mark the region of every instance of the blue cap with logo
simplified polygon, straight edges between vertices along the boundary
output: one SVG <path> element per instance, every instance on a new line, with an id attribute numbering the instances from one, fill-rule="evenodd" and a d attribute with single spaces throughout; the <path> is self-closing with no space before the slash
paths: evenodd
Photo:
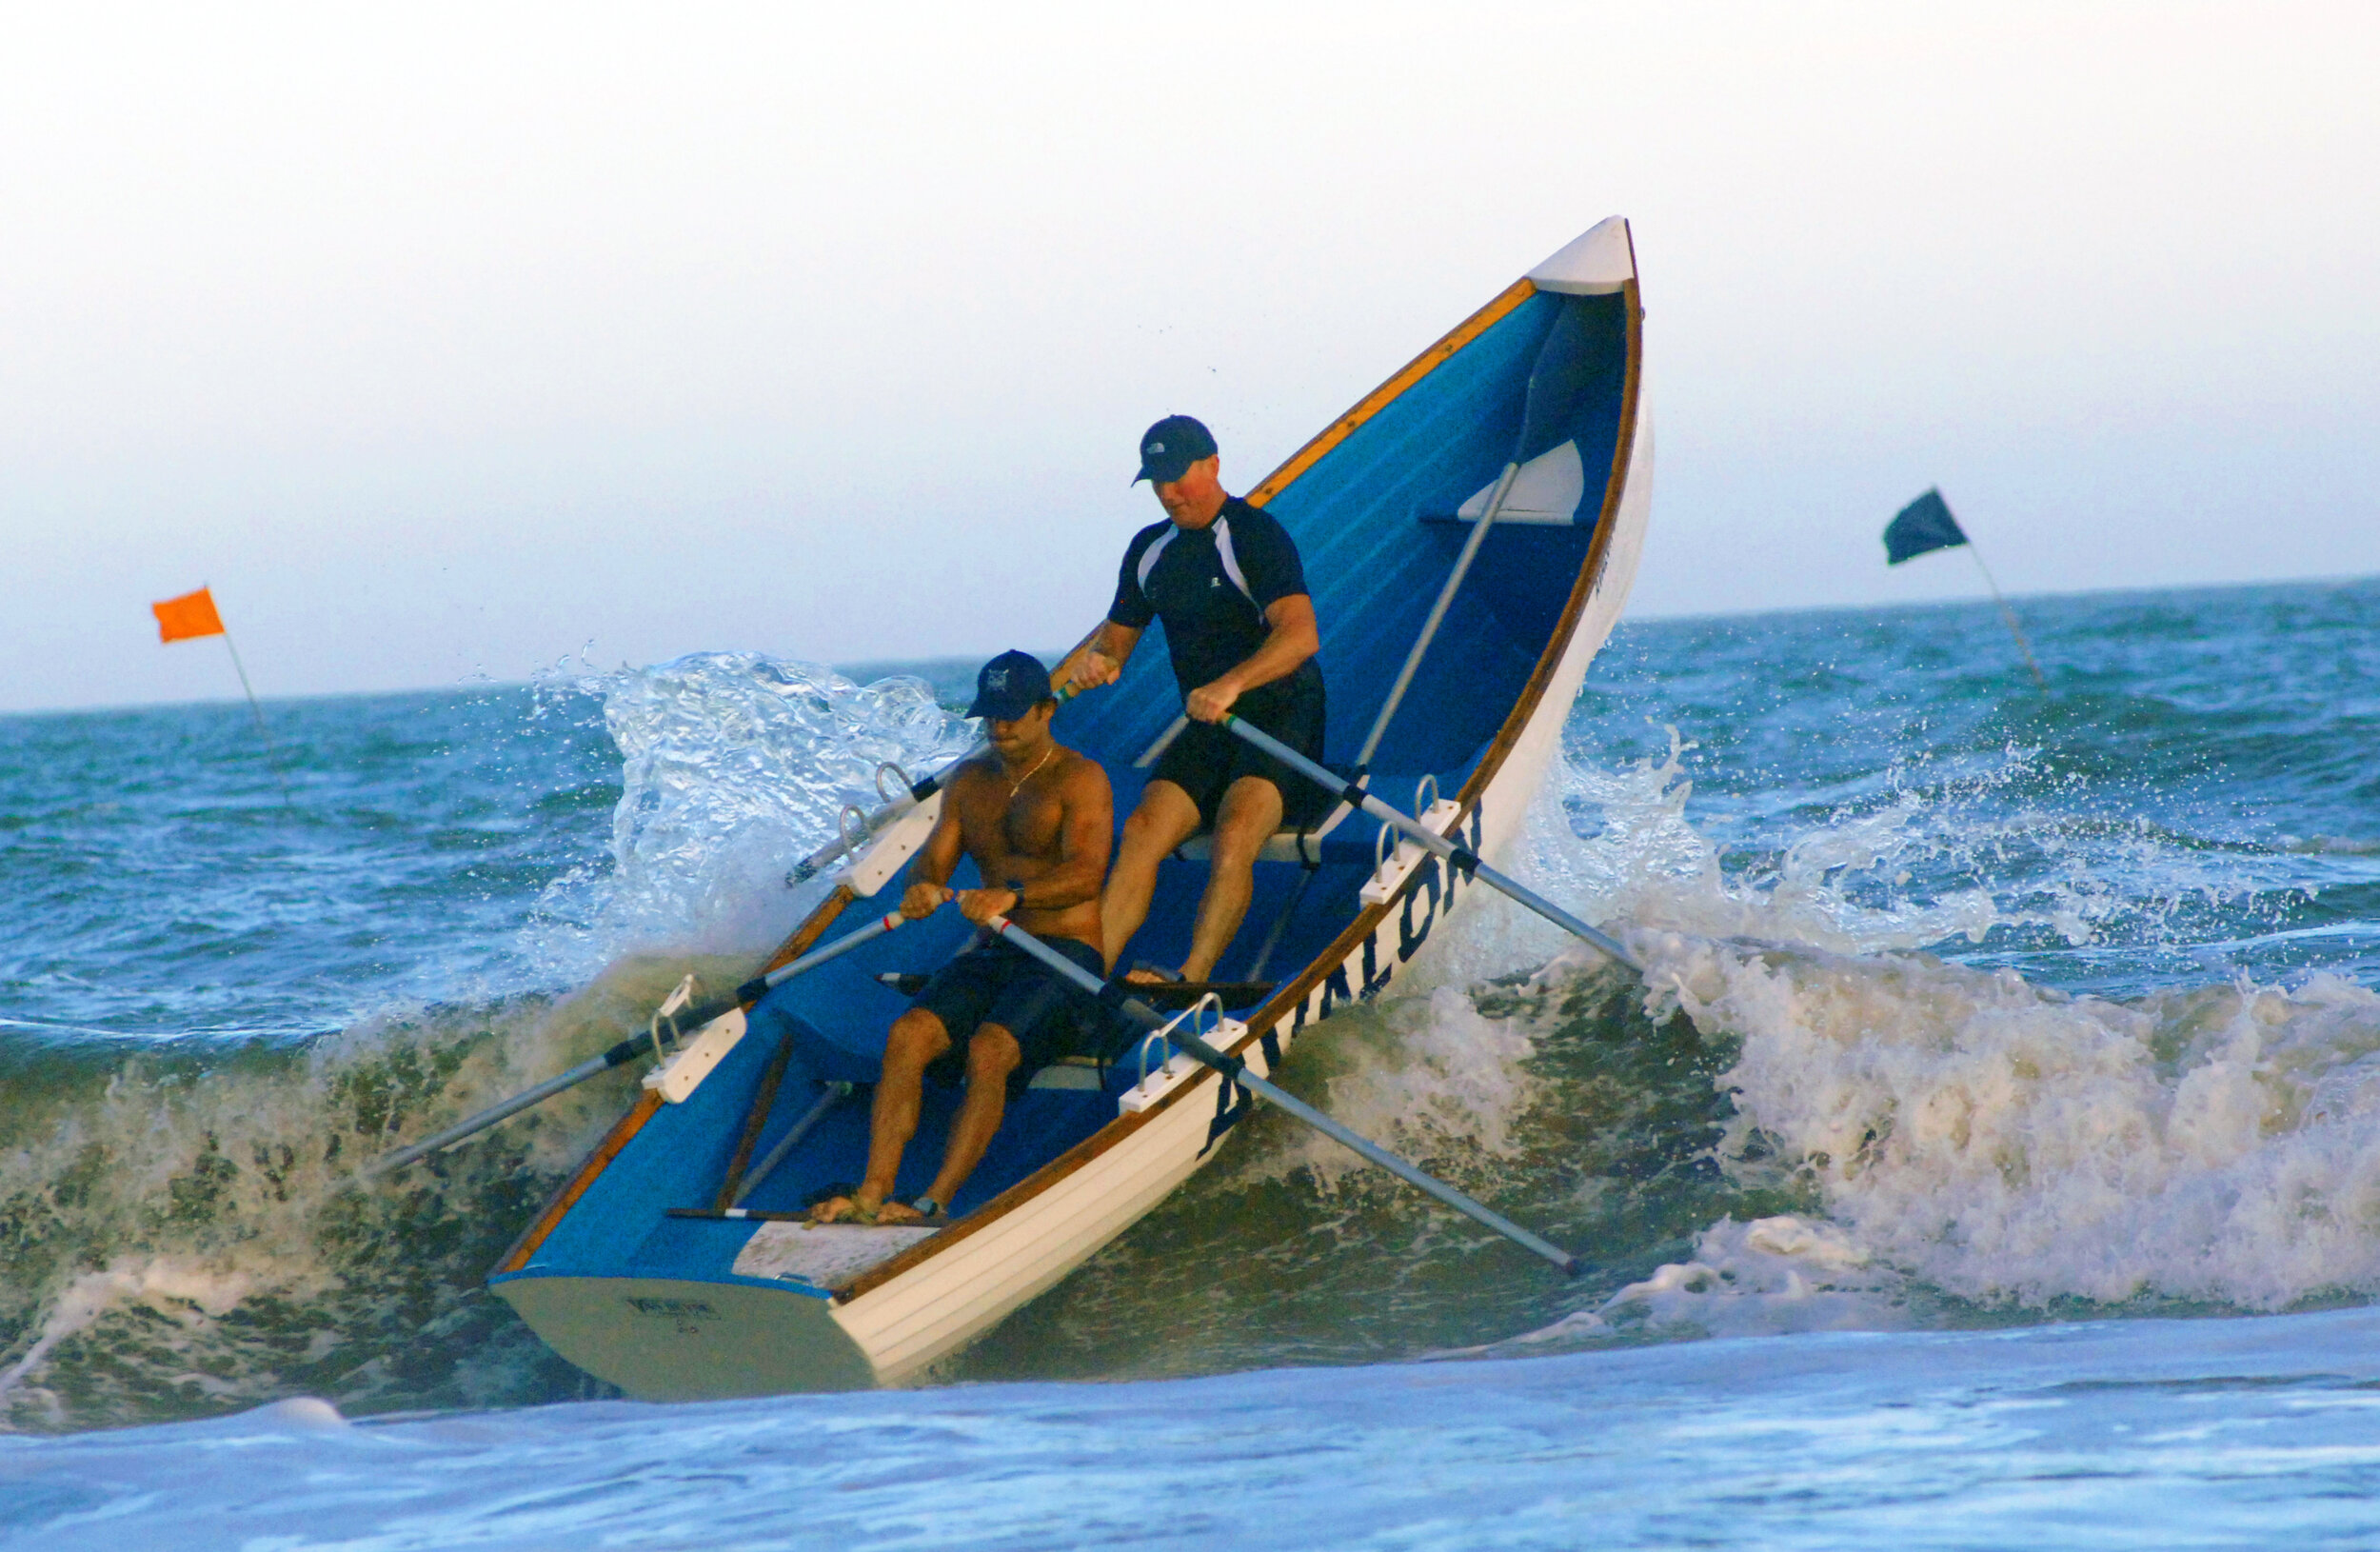
<path id="1" fill-rule="evenodd" d="M 1055 699 L 1047 668 L 1035 656 L 1021 650 L 1009 650 L 989 661 L 979 673 L 977 694 L 965 716 L 1003 721 L 1017 721 L 1040 704 Z"/>
<path id="2" fill-rule="evenodd" d="M 1157 484 L 1169 484 L 1180 479 L 1194 463 L 1217 455 L 1219 448 L 1211 433 L 1199 420 L 1186 415 L 1171 415 L 1152 425 L 1140 439 L 1140 468 L 1133 484 L 1145 479 Z"/>

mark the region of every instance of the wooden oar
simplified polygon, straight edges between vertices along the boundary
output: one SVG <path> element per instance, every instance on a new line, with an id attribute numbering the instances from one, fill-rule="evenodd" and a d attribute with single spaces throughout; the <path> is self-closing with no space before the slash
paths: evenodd
<path id="1" fill-rule="evenodd" d="M 1584 1269 L 1577 1258 L 1505 1218 L 1454 1187 L 1435 1179 L 1248 1069 L 1244 1058 L 1220 1052 L 1179 1024 L 1168 1031 L 1165 1020 L 1143 1003 L 1102 981 L 1002 917 L 994 916 L 987 925 L 992 931 L 1115 1008 L 1122 1016 L 1150 1032 L 1162 1032 L 1174 1046 L 1319 1130 L 1367 1160 L 1575 1276 Z"/>
<path id="2" fill-rule="evenodd" d="M 646 1035 L 635 1035 L 620 1042 L 605 1052 L 481 1112 L 437 1135 L 388 1153 L 364 1168 L 367 1177 L 391 1171 L 455 1144 L 552 1096 L 621 1065 L 654 1048 Z M 829 945 L 788 963 L 739 987 L 737 1004 L 747 1008 L 786 980 L 839 957 L 900 926 L 905 920 L 897 910 L 847 935 Z"/>
<path id="3" fill-rule="evenodd" d="M 1378 820 L 1414 839 L 1453 866 L 1479 879 L 1512 899 L 1593 945 L 1639 975 L 1644 967 L 1616 940 L 1485 864 L 1475 852 L 1432 830 L 1235 715 L 1226 712 L 1221 724 L 1245 741 Z"/>

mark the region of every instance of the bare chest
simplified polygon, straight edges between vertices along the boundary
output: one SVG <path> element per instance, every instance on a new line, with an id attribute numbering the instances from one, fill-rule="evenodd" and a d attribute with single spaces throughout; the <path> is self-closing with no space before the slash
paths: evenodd
<path id="1" fill-rule="evenodd" d="M 969 783 L 966 791 L 953 794 L 960 801 L 963 846 L 982 862 L 989 857 L 1026 859 L 1050 857 L 1058 851 L 1063 820 L 1063 805 L 1045 784 L 1029 779 L 1012 787 L 1007 777 L 993 775 Z"/>

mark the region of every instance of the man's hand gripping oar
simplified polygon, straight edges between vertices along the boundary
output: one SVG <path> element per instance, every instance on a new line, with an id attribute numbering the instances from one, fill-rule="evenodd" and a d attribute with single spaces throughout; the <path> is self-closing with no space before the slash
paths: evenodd
<path id="1" fill-rule="evenodd" d="M 630 1036 L 598 1056 L 481 1112 L 434 1136 L 387 1154 L 365 1167 L 366 1176 L 389 1172 L 459 1142 L 552 1096 L 636 1059 L 641 1052 L 659 1047 L 657 1026 L 649 1046 L 645 1036 Z M 857 835 L 845 834 L 803 861 L 788 877 L 789 884 L 805 881 L 929 799 L 960 766 L 987 752 L 989 743 L 980 741 L 970 750 L 927 780 L 911 785 L 908 794 L 870 814 Z M 897 910 L 823 948 L 793 960 L 739 987 L 737 1003 L 747 1009 L 774 987 L 898 927 L 905 919 Z M 684 985 L 657 1018 L 666 1018 L 683 1007 L 689 989 Z M 1071 683 L 1056 689 L 1061 703 L 1080 692 Z"/>
<path id="2" fill-rule="evenodd" d="M 1591 945 L 1632 970 L 1642 974 L 1642 965 L 1616 939 L 1582 921 L 1485 864 L 1476 853 L 1434 831 L 1237 716 L 1226 712 L 1220 720 L 1230 731 L 1358 808 L 1408 836 L 1455 867 L 1478 879 Z"/>
<path id="3" fill-rule="evenodd" d="M 1505 1218 L 1454 1187 L 1435 1179 L 1248 1069 L 1244 1058 L 1217 1050 L 1179 1023 L 1168 1030 L 1167 1021 L 1149 1006 L 1085 970 L 1002 917 L 994 916 L 984 925 L 1116 1009 L 1122 1016 L 1150 1032 L 1163 1032 L 1172 1045 L 1337 1141 L 1369 1161 L 1575 1276 L 1584 1269 L 1577 1258 Z"/>

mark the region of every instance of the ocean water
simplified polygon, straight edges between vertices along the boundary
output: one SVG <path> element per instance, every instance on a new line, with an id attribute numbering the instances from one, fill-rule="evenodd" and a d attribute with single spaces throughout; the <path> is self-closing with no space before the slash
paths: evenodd
<path id="1" fill-rule="evenodd" d="M 2022 607 L 2050 686 L 2036 691 L 1988 605 L 1624 624 L 1590 674 L 1514 869 L 1631 942 L 1641 982 L 1501 905 L 1460 917 L 1423 978 L 1299 1047 L 1288 1085 L 1585 1257 L 1590 1272 L 1567 1282 L 1275 1115 L 1259 1113 L 1214 1166 L 1077 1274 L 912 1391 L 662 1408 L 625 1402 L 544 1351 L 479 1279 L 627 1099 L 632 1071 L 601 1079 L 416 1170 L 364 1184 L 356 1166 L 610 1045 L 687 971 L 724 993 L 803 910 L 782 876 L 890 761 L 928 766 L 966 741 L 949 707 L 969 665 L 836 672 L 744 653 L 420 694 L 268 704 L 292 795 L 286 805 L 240 705 L 0 718 L 0 1544 L 56 1546 L 1575 1545 L 2245 1545 L 2380 1542 L 2380 582 L 2029 600 Z"/>

